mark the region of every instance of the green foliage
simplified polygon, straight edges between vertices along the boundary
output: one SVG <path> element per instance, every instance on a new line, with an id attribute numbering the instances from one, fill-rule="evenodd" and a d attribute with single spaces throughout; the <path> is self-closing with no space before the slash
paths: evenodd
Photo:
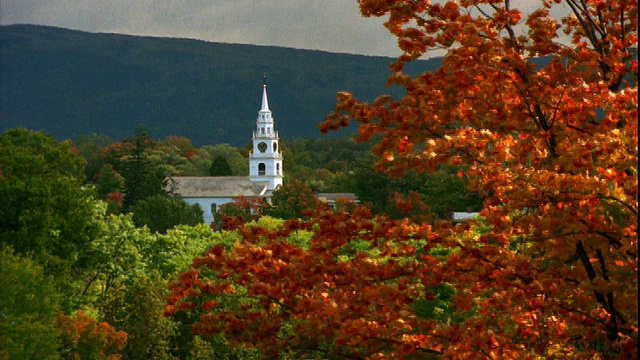
<path id="1" fill-rule="evenodd" d="M 102 154 L 103 149 L 115 142 L 113 139 L 106 135 L 94 133 L 90 135 L 81 137 L 74 141 L 75 148 L 80 156 L 84 159 L 86 164 L 84 173 L 86 181 L 90 182 L 98 179 L 104 175 L 104 168 L 106 164 Z M 115 190 L 111 190 L 97 186 L 98 193 L 99 193 L 102 199 L 106 193 Z"/>
<path id="2" fill-rule="evenodd" d="M 248 162 L 248 158 L 241 153 L 241 149 L 233 147 L 228 144 L 220 144 L 215 146 L 207 145 L 200 148 L 198 154 L 201 158 L 200 161 L 210 165 L 202 175 L 209 175 L 217 176 L 218 172 L 222 176 L 228 175 L 233 176 L 245 176 L 249 174 Z M 222 167 L 222 169 L 217 169 L 217 167 Z M 249 134 L 246 138 L 249 139 Z M 224 163 L 226 160 L 226 165 Z"/>
<path id="3" fill-rule="evenodd" d="M 272 217 L 267 215 L 265 215 L 256 220 L 256 221 L 249 224 L 247 225 L 252 225 L 259 226 L 259 227 L 271 230 L 275 230 L 279 228 L 284 224 L 284 220 L 279 218 Z"/>
<path id="4" fill-rule="evenodd" d="M 338 253 L 341 259 L 341 260 L 345 261 L 347 259 L 352 258 L 357 254 L 361 252 L 366 252 L 370 256 L 374 256 L 374 257 L 379 255 L 379 250 L 374 248 L 372 242 L 367 240 L 355 240 L 347 242 L 342 248 L 340 248 Z"/>
<path id="5" fill-rule="evenodd" d="M 98 192 L 98 196 L 102 199 L 106 199 L 109 193 L 125 190 L 125 180 L 118 172 L 114 170 L 112 164 L 105 164 L 98 170 L 100 171 L 93 176 L 93 182 L 95 185 Z"/>
<path id="6" fill-rule="evenodd" d="M 466 191 L 466 181 L 461 170 L 458 174 L 458 169 L 448 168 L 442 168 L 432 173 L 418 173 L 414 171 L 409 171 L 400 178 L 394 178 L 374 169 L 372 156 L 358 162 L 353 177 L 355 194 L 362 203 L 368 203 L 375 213 L 386 213 L 398 218 L 409 215 L 398 207 L 394 197 L 394 193 L 410 197 L 412 192 L 419 193 L 418 200 L 427 206 L 427 213 L 438 219 L 448 219 L 451 211 L 478 211 L 482 206 L 482 201 L 479 194 Z"/>
<path id="7" fill-rule="evenodd" d="M 427 295 L 421 299 L 416 299 L 413 304 L 413 309 L 417 316 L 426 319 L 435 319 L 442 323 L 449 325 L 462 322 L 469 315 L 466 313 L 458 313 L 456 307 L 454 306 L 452 297 L 459 292 L 451 285 L 446 283 L 435 285 L 426 290 Z"/>
<path id="8" fill-rule="evenodd" d="M 291 233 L 287 239 L 287 241 L 299 247 L 304 250 L 308 250 L 311 244 L 311 240 L 314 234 L 310 231 L 302 230 L 298 230 Z"/>
<path id="9" fill-rule="evenodd" d="M 98 150 L 99 144 L 103 144 L 107 141 L 101 138 L 94 139 L 97 135 L 90 138 L 83 138 L 78 141 L 81 154 L 87 161 L 87 171 L 89 182 L 96 186 L 100 198 L 108 200 L 116 192 L 124 192 L 129 195 L 128 206 L 149 196 L 163 193 L 163 179 L 170 174 L 187 173 L 191 174 L 195 171 L 193 161 L 197 156 L 198 151 L 188 139 L 176 136 L 169 136 L 164 140 L 156 142 L 150 139 L 147 131 L 142 125 L 136 129 L 137 137 L 125 139 L 123 142 L 106 144 Z"/>
<path id="10" fill-rule="evenodd" d="M 247 224 L 249 226 L 256 226 L 263 229 L 272 230 L 277 230 L 282 228 L 285 223 L 284 219 L 272 217 L 273 216 L 264 215 L 255 221 Z M 310 245 L 310 241 L 313 235 L 312 231 L 302 230 L 297 230 L 290 233 L 287 239 L 288 242 L 307 250 Z M 240 240 L 241 236 L 236 232 L 225 232 L 233 235 L 234 242 Z M 216 243 L 233 244 L 228 241 L 225 242 L 219 241 Z M 231 246 L 227 246 L 228 250 L 232 248 Z"/>
<path id="11" fill-rule="evenodd" d="M 162 172 L 168 175 L 178 173 L 184 169 L 189 167 L 191 159 L 199 152 L 188 138 L 171 135 L 164 140 L 157 142 L 150 156 L 152 163 L 162 166 Z"/>
<path id="12" fill-rule="evenodd" d="M 162 182 L 164 178 L 164 174 L 156 167 L 155 168 L 149 159 L 147 150 L 153 147 L 155 143 L 151 139 L 145 126 L 138 126 L 136 129 L 136 137 L 126 140 L 125 142 L 130 151 L 124 159 L 120 173 L 125 178 L 126 194 L 124 204 L 124 210 L 127 211 L 135 203 L 154 195 L 163 193 L 163 189 Z"/>
<path id="13" fill-rule="evenodd" d="M 245 346 L 232 346 L 223 335 L 218 335 L 211 337 L 203 338 L 199 336 L 193 336 L 193 342 L 191 350 L 187 359 L 190 360 L 206 359 L 217 360 L 243 360 L 262 359 L 257 349 Z"/>
<path id="14" fill-rule="evenodd" d="M 103 320 L 120 330 L 128 333 L 128 341 L 122 352 L 123 359 L 172 359 L 170 341 L 176 329 L 176 324 L 170 319 L 163 316 L 165 302 L 164 297 L 168 292 L 167 288 L 168 282 L 154 271 L 138 275 L 125 284 L 118 287 L 112 287 L 99 304 Z"/>
<path id="15" fill-rule="evenodd" d="M 143 250 L 145 260 L 147 261 L 151 270 L 159 271 L 163 277 L 167 278 L 189 268 L 193 259 L 194 258 L 203 254 L 216 243 L 221 243 L 228 247 L 232 247 L 234 242 L 241 238 L 237 233 L 225 231 L 221 232 L 214 232 L 207 224 L 199 224 L 195 226 L 188 226 L 182 225 L 170 230 L 165 234 L 160 234 L 156 235 L 155 241 Z"/>
<path id="16" fill-rule="evenodd" d="M 138 227 L 146 226 L 153 232 L 166 233 L 167 230 L 179 225 L 196 225 L 203 222 L 203 212 L 199 205 L 195 204 L 189 204 L 179 198 L 169 197 L 165 195 L 155 195 L 139 201 L 135 204 L 130 209 L 133 214 L 133 220 Z"/>
<path id="17" fill-rule="evenodd" d="M 179 330 L 173 321 L 163 316 L 168 279 L 189 268 L 193 258 L 201 255 L 215 243 L 223 243 L 230 248 L 240 236 L 233 232 L 214 233 L 209 226 L 202 224 L 194 226 L 180 225 L 164 234 L 152 234 L 145 228 L 139 228 L 134 225 L 130 215 L 111 215 L 103 221 L 102 236 L 92 244 L 91 259 L 91 267 L 96 271 L 96 277 L 87 281 L 99 286 L 99 294 L 95 303 L 104 321 L 130 334 L 127 344 L 122 353 L 124 359 L 140 359 L 144 358 L 171 359 L 173 349 L 188 346 L 179 342 L 191 343 L 194 339 L 190 332 L 180 335 L 175 332 Z"/>
<path id="18" fill-rule="evenodd" d="M 94 192 L 91 188 L 81 187 L 83 176 L 83 160 L 73 152 L 68 142 L 60 143 L 44 133 L 21 129 L 11 129 L 0 136 L 0 196 L 3 202 L 0 212 L 0 243 L 12 246 L 18 254 L 33 254 L 38 261 L 45 263 L 48 269 L 57 273 L 66 273 L 75 262 L 84 247 L 92 240 L 96 233 Z"/>
<path id="19" fill-rule="evenodd" d="M 169 136 L 166 141 L 159 142 L 152 157 L 155 163 L 161 165 L 165 173 L 170 175 L 187 176 L 241 176 L 248 175 L 248 158 L 241 153 L 241 149 L 235 148 L 227 144 L 221 144 L 214 146 L 206 145 L 198 149 L 194 148 L 189 148 L 185 143 L 192 144 L 188 139 L 174 136 Z M 215 160 L 219 163 L 214 164 Z"/>
<path id="20" fill-rule="evenodd" d="M 82 294 L 87 294 L 93 285 L 99 286 L 98 294 L 104 295 L 111 288 L 138 276 L 146 271 L 146 259 L 141 252 L 153 245 L 154 239 L 153 235 L 149 233 L 148 229 L 135 227 L 130 215 L 110 215 L 100 222 L 101 228 L 100 235 L 90 244 L 84 260 L 86 268 L 91 270 L 85 273 L 85 287 Z"/>
<path id="21" fill-rule="evenodd" d="M 54 318 L 59 308 L 60 302 L 59 295 L 56 291 L 53 278 L 46 276 L 43 267 L 29 258 L 13 254 L 11 247 L 0 248 L 0 359 L 58 359 L 57 350 L 59 344 L 58 333 L 54 325 Z"/>
<path id="22" fill-rule="evenodd" d="M 282 187 L 275 190 L 272 195 L 271 200 L 271 207 L 265 210 L 265 214 L 282 219 L 293 219 L 306 217 L 305 213 L 324 205 L 316 198 L 314 191 L 305 184 L 295 178 L 285 183 Z"/>
<path id="23" fill-rule="evenodd" d="M 313 190 L 319 192 L 353 192 L 354 184 L 352 179 L 357 159 L 365 157 L 369 150 L 369 145 L 355 142 L 351 136 L 344 136 L 339 138 L 329 138 L 315 139 L 311 137 L 295 138 L 289 141 L 285 141 L 283 145 L 283 156 L 286 160 L 285 173 L 287 178 L 294 178 L 304 183 Z"/>
<path id="24" fill-rule="evenodd" d="M 234 175 L 228 161 L 223 156 L 217 155 L 214 159 L 211 166 L 210 171 L 211 176 L 229 176 Z"/>

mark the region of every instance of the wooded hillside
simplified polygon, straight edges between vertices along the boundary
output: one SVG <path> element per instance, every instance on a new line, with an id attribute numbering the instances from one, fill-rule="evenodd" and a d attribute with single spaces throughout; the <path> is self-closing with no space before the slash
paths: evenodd
<path id="1" fill-rule="evenodd" d="M 184 136 L 192 140 L 196 146 L 224 143 L 242 147 L 249 141 L 261 99 L 262 74 L 266 72 L 269 89 L 269 102 L 281 137 L 320 136 L 316 126 L 332 109 L 337 91 L 351 90 L 363 99 L 374 99 L 376 95 L 389 92 L 383 85 L 389 71 L 390 58 L 344 54 L 276 47 L 215 43 L 186 39 L 157 38 L 83 32 L 51 27 L 27 25 L 0 26 L 0 132 L 16 126 L 45 131 L 60 140 L 98 133 L 118 139 L 132 135 L 136 125 L 143 124 L 148 128 L 152 137 L 158 139 L 171 135 Z M 422 71 L 435 68 L 440 60 L 420 61 L 414 68 Z"/>

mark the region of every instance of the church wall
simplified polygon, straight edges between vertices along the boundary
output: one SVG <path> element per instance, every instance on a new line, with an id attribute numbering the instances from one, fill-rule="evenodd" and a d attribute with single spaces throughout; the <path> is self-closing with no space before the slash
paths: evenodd
<path id="1" fill-rule="evenodd" d="M 228 203 L 233 202 L 233 198 L 229 197 L 227 198 L 183 198 L 183 200 L 189 204 L 198 204 L 202 209 L 204 213 L 204 223 L 211 224 L 213 221 L 212 205 L 215 204 L 218 210 L 221 206 Z"/>

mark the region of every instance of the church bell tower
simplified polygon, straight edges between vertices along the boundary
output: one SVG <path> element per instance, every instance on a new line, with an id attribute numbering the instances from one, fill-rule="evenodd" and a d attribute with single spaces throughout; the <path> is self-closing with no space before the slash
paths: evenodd
<path id="1" fill-rule="evenodd" d="M 274 127 L 274 122 L 271 111 L 268 105 L 266 79 L 263 75 L 263 83 L 262 102 L 256 122 L 256 128 L 253 132 L 253 148 L 249 158 L 250 172 L 250 181 L 257 182 L 269 182 L 268 190 L 272 191 L 283 184 L 282 154 L 279 148 L 278 139 L 279 141 L 278 133 Z"/>

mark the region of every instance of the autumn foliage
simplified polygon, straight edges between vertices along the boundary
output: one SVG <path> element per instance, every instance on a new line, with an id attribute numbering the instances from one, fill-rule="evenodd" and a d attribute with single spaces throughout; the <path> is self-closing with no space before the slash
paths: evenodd
<path id="1" fill-rule="evenodd" d="M 257 219 L 261 216 L 262 210 L 266 204 L 262 198 L 248 198 L 244 196 L 237 196 L 239 197 L 234 197 L 232 202 L 223 204 L 215 215 L 214 223 L 211 225 L 214 230 L 234 230 L 243 226 L 247 223 Z"/>
<path id="2" fill-rule="evenodd" d="M 85 359 L 96 359 L 117 360 L 121 358 L 120 352 L 125 346 L 127 342 L 127 333 L 122 331 L 117 331 L 106 322 L 99 323 L 95 320 L 87 315 L 83 311 L 79 311 L 73 316 L 69 316 L 62 313 L 56 317 L 56 326 L 60 333 L 62 344 L 64 358 L 76 360 Z"/>
<path id="3" fill-rule="evenodd" d="M 319 356 L 360 358 L 441 356 L 447 358 L 637 358 L 637 212 L 638 208 L 637 45 L 637 1 L 566 0 L 540 1 L 538 9 L 524 13 L 506 1 L 461 0 L 438 3 L 403 0 L 359 0 L 364 16 L 388 16 L 386 26 L 397 38 L 403 53 L 393 65 L 389 83 L 406 88 L 406 95 L 399 99 L 384 95 L 372 103 L 362 103 L 346 92 L 339 94 L 335 110 L 320 127 L 325 131 L 358 122 L 360 140 L 379 139 L 373 150 L 379 157 L 378 169 L 398 177 L 408 170 L 433 171 L 444 165 L 457 165 L 469 182 L 469 190 L 481 193 L 485 200 L 478 220 L 456 225 L 447 222 L 423 223 L 372 216 L 365 207 L 341 212 L 318 211 L 308 220 L 289 220 L 278 230 L 239 226 L 243 239 L 232 249 L 216 246 L 206 256 L 194 259 L 193 268 L 173 284 L 166 313 L 190 312 L 199 315 L 193 331 L 202 335 L 224 333 L 231 342 L 258 347 L 266 357 L 288 352 Z M 446 50 L 440 69 L 413 77 L 403 73 L 405 64 L 435 50 Z M 287 238 L 298 229 L 313 232 L 307 247 L 291 244 Z M 568 14 L 558 19 L 550 15 L 563 11 Z"/>

